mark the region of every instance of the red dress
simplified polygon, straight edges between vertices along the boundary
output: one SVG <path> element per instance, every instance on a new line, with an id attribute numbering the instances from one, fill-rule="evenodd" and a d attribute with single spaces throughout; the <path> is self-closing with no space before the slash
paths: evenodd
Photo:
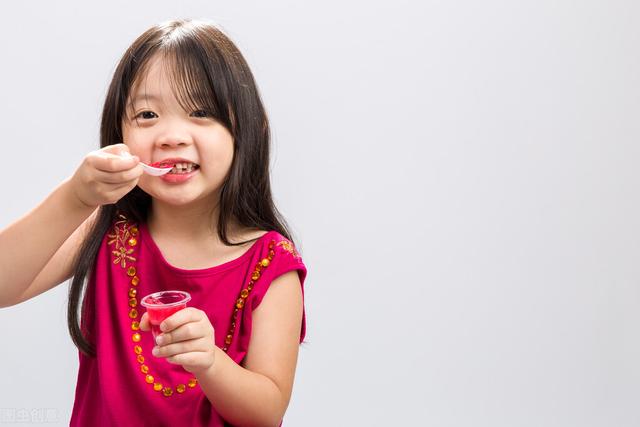
<path id="1" fill-rule="evenodd" d="M 247 354 L 252 326 L 252 312 L 257 308 L 273 280 L 286 272 L 297 270 L 302 285 L 307 272 L 300 256 L 291 242 L 273 230 L 262 236 L 240 257 L 220 265 L 205 269 L 187 270 L 174 267 L 166 261 L 143 223 L 137 226 L 121 216 L 104 238 L 98 253 L 85 298 L 87 311 L 82 326 L 88 333 L 96 349 L 96 358 L 91 358 L 81 353 L 75 400 L 70 426 L 124 426 L 128 425 L 163 426 L 222 426 L 227 425 L 208 400 L 192 375 L 181 367 L 151 355 L 153 344 L 151 333 L 138 330 L 138 323 L 145 309 L 138 303 L 144 295 L 163 290 L 182 290 L 191 293 L 190 305 L 206 312 L 215 330 L 215 343 L 239 365 Z M 304 311 L 299 342 L 306 336 Z M 231 324 L 235 316 L 235 327 Z"/>

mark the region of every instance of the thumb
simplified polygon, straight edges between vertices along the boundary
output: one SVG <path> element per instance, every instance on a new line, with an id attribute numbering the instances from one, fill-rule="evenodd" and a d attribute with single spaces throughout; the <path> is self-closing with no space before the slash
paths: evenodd
<path id="1" fill-rule="evenodd" d="M 102 152 L 115 155 L 120 156 L 124 158 L 136 157 L 131 155 L 129 147 L 126 144 L 120 143 L 119 144 L 115 144 L 107 146 L 101 149 Z"/>
<path id="2" fill-rule="evenodd" d="M 145 312 L 142 316 L 140 322 L 140 329 L 143 331 L 149 331 L 150 329 L 149 321 L 148 318 L 148 314 Z"/>

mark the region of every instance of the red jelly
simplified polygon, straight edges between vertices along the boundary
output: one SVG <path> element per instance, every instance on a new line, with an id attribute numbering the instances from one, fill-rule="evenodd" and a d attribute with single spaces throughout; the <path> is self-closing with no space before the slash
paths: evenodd
<path id="1" fill-rule="evenodd" d="M 141 305 L 145 307 L 147 311 L 149 320 L 154 338 L 161 333 L 159 326 L 164 320 L 176 312 L 186 308 L 188 302 L 191 298 L 188 292 L 181 291 L 162 291 L 145 296 L 141 301 Z"/>

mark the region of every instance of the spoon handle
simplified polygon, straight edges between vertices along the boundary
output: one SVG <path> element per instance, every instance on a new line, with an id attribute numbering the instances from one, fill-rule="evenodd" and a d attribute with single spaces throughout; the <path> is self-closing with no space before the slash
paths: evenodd
<path id="1" fill-rule="evenodd" d="M 144 172 L 152 176 L 161 176 L 167 173 L 172 169 L 171 167 L 167 168 L 159 168 L 153 167 L 141 161 L 140 162 L 141 166 L 142 164 L 143 170 Z M 126 151 L 122 151 L 124 152 L 121 152 L 121 156 L 127 158 L 132 157 L 130 153 Z"/>

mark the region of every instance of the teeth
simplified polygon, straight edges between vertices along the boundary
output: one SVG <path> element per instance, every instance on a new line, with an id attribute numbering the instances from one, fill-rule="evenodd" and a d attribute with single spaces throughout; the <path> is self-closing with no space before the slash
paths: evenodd
<path id="1" fill-rule="evenodd" d="M 171 171 L 171 173 L 187 173 L 191 172 L 195 168 L 195 164 L 191 163 L 186 163 L 182 162 L 184 163 L 176 163 Z"/>

